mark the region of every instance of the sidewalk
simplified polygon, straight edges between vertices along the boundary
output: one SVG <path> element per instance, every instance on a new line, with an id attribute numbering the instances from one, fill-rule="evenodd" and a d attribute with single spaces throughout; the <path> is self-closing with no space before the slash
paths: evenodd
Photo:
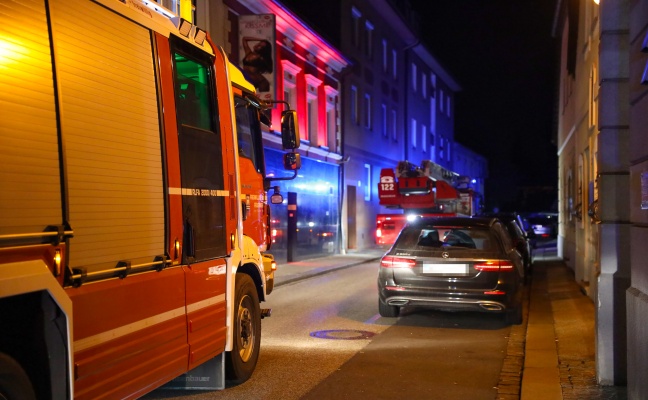
<path id="1" fill-rule="evenodd" d="M 599 387 L 596 382 L 594 343 L 594 305 L 574 280 L 573 272 L 556 256 L 555 247 L 536 248 L 534 271 L 522 325 L 512 327 L 505 359 L 498 386 L 498 399 L 505 400 L 521 399 L 526 400 L 627 400 L 626 387 Z M 279 265 L 275 275 L 275 287 L 361 264 L 368 261 L 378 261 L 385 249 L 369 249 L 342 255 L 336 255 Z"/>

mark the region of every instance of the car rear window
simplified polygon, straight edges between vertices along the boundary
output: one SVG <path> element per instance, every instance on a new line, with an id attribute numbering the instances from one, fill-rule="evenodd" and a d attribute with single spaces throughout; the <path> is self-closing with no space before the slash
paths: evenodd
<path id="1" fill-rule="evenodd" d="M 497 243 L 493 234 L 487 229 L 476 227 L 452 226 L 424 226 L 422 227 L 410 227 L 405 229 L 400 236 L 395 247 L 401 249 L 416 249 L 423 250 L 427 248 L 457 248 L 481 250 L 497 250 Z"/>

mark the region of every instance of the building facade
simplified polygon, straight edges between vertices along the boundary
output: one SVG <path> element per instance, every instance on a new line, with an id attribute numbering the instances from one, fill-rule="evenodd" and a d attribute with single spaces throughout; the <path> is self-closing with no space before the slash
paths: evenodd
<path id="1" fill-rule="evenodd" d="M 554 35 L 560 39 L 560 82 L 558 99 L 559 199 L 560 206 L 559 254 L 574 271 L 576 280 L 586 288 L 596 307 L 596 361 L 598 382 L 603 385 L 627 385 L 629 398 L 641 399 L 648 393 L 648 383 L 644 378 L 648 365 L 648 338 L 646 329 L 648 318 L 648 232 L 648 100 L 648 1 L 574 0 L 557 0 Z"/>
<path id="2" fill-rule="evenodd" d="M 399 161 L 407 160 L 418 165 L 425 160 L 431 160 L 450 170 L 454 169 L 454 160 L 460 160 L 461 175 L 467 170 L 482 191 L 487 168 L 485 158 L 454 142 L 454 97 L 461 87 L 420 41 L 417 17 L 403 1 L 336 0 L 314 8 L 293 0 L 224 0 L 216 1 L 196 0 L 187 9 L 186 1 L 162 0 L 179 10 L 185 8 L 198 25 L 206 27 L 214 41 L 223 47 L 231 60 L 239 60 L 242 65 L 248 51 L 242 44 L 245 38 L 255 38 L 246 28 L 253 16 L 273 15 L 275 26 L 274 72 L 263 74 L 270 79 L 269 98 L 289 102 L 291 107 L 297 110 L 300 122 L 302 167 L 295 181 L 279 181 L 275 184 L 296 203 L 298 235 L 296 253 L 292 253 L 286 241 L 288 205 L 272 206 L 274 242 L 272 250 L 280 262 L 350 250 L 359 250 L 375 246 L 375 223 L 377 214 L 389 211 L 379 205 L 377 187 L 381 168 L 396 168 Z M 264 138 L 269 172 L 283 177 L 276 135 L 269 131 Z M 272 111 L 272 121 L 277 127 L 281 108 L 280 104 Z M 318 26 L 307 23 L 309 17 L 313 22 L 328 19 L 329 23 Z"/>
<path id="3" fill-rule="evenodd" d="M 301 167 L 294 180 L 274 180 L 270 185 L 278 187 L 284 197 L 284 204 L 271 205 L 273 243 L 271 251 L 279 262 L 295 261 L 337 252 L 340 228 L 340 165 L 342 161 L 341 132 L 341 74 L 349 63 L 338 50 L 316 33 L 302 20 L 279 2 L 271 0 L 223 0 L 195 2 L 194 17 L 198 25 L 206 26 L 214 41 L 223 47 L 231 61 L 239 65 L 248 78 L 257 88 L 257 93 L 263 100 L 278 101 L 269 116 L 274 130 L 280 128 L 281 111 L 289 107 L 297 111 L 301 144 L 297 151 L 301 157 Z M 283 170 L 280 135 L 272 130 L 263 133 L 268 177 L 287 178 L 292 174 Z M 259 62 L 265 47 L 272 45 L 265 58 L 271 58 L 269 66 Z M 289 228 L 291 219 L 295 224 Z"/>

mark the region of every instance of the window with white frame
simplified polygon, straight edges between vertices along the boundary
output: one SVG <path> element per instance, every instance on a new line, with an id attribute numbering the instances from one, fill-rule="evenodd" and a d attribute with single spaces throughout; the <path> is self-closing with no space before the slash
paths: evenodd
<path id="1" fill-rule="evenodd" d="M 366 180 L 365 193 L 364 200 L 367 201 L 371 201 L 371 189 L 372 185 L 371 180 L 372 182 L 371 175 L 371 165 L 369 164 L 364 164 L 364 166 L 366 173 Z"/>
<path id="2" fill-rule="evenodd" d="M 411 119 L 411 127 L 410 125 L 411 133 L 411 142 L 412 148 L 416 148 L 417 146 L 417 123 L 416 119 Z"/>
<path id="3" fill-rule="evenodd" d="M 360 23 L 361 13 L 353 6 L 351 12 L 352 13 L 351 36 L 352 43 L 356 48 L 359 47 L 360 41 Z"/>
<path id="4" fill-rule="evenodd" d="M 381 105 L 381 114 L 382 122 L 381 126 L 382 134 L 383 137 L 387 137 L 388 123 L 387 119 L 388 115 L 387 111 L 387 107 L 384 103 L 382 104 Z"/>
<path id="5" fill-rule="evenodd" d="M 324 91 L 326 95 L 326 134 L 325 143 L 320 143 L 322 146 L 337 152 L 338 114 L 338 90 L 330 86 L 326 85 L 324 87 Z"/>
<path id="6" fill-rule="evenodd" d="M 296 91 L 296 85 L 297 75 L 302 69 L 291 62 L 286 60 L 282 60 L 283 75 L 284 95 L 284 101 L 288 102 L 293 109 L 297 109 L 297 105 L 296 102 L 297 98 Z"/>
<path id="7" fill-rule="evenodd" d="M 364 122 L 365 128 L 370 129 L 372 129 L 372 101 L 371 96 L 369 93 L 365 93 L 364 100 Z"/>
<path id="8" fill-rule="evenodd" d="M 412 84 L 412 88 L 415 93 L 417 90 L 417 65 L 414 63 L 412 63 L 411 66 Z"/>
<path id="9" fill-rule="evenodd" d="M 307 120 L 308 131 L 305 139 L 315 144 L 319 145 L 318 141 L 319 137 L 318 133 L 319 127 L 319 110 L 318 91 L 322 81 L 311 74 L 305 74 L 306 85 L 307 115 L 308 122 Z"/>
<path id="10" fill-rule="evenodd" d="M 358 124 L 359 120 L 358 119 L 359 115 L 358 114 L 358 92 L 357 87 L 352 85 L 351 88 L 350 104 L 351 120 L 352 123 Z"/>
<path id="11" fill-rule="evenodd" d="M 374 28 L 373 24 L 369 21 L 365 21 L 365 54 L 368 60 L 371 60 L 373 56 L 373 34 Z"/>

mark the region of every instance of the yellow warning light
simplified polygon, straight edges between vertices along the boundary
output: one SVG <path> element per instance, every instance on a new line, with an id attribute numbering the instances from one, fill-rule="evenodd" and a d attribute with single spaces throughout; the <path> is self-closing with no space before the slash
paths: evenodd
<path id="1" fill-rule="evenodd" d="M 58 248 L 55 252 L 54 258 L 55 268 L 55 276 L 59 276 L 61 272 L 61 253 L 59 249 Z"/>

